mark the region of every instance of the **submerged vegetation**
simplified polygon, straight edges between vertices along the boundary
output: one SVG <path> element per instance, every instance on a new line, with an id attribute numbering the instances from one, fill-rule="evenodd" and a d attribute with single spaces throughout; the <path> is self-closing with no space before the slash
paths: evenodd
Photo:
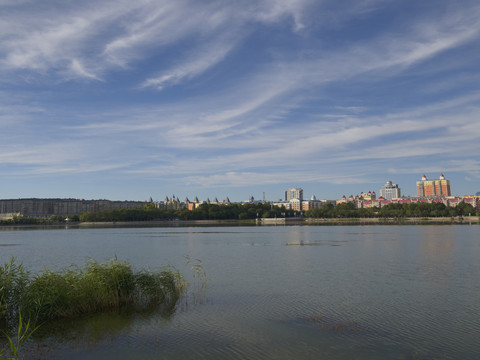
<path id="1" fill-rule="evenodd" d="M 176 312 L 181 300 L 187 305 L 187 298 L 192 296 L 195 302 L 199 300 L 207 286 L 206 274 L 201 260 L 187 257 L 185 265 L 193 274 L 193 293 L 186 293 L 192 287 L 178 270 L 170 266 L 165 266 L 155 270 L 146 269 L 134 270 L 129 263 L 120 261 L 116 258 L 102 263 L 90 259 L 82 268 L 72 265 L 57 271 L 45 269 L 37 274 L 31 274 L 14 257 L 0 268 L 0 360 L 13 359 L 20 359 L 32 352 L 37 355 L 44 348 L 38 349 L 34 344 L 45 339 L 67 338 L 86 343 L 92 343 L 110 334 L 115 334 L 131 324 L 134 317 L 149 317 L 156 314 L 167 320 Z M 92 331 L 92 320 L 95 324 Z M 33 342 L 28 340 L 34 337 Z"/>
<path id="2" fill-rule="evenodd" d="M 13 257 L 10 262 L 0 268 L 0 321 L 7 327 L 14 325 L 20 313 L 24 318 L 30 319 L 34 324 L 54 319 L 75 317 L 81 315 L 111 309 L 119 308 L 125 305 L 132 305 L 139 308 L 161 305 L 175 305 L 187 285 L 183 277 L 177 270 L 170 267 L 165 267 L 155 271 L 144 269 L 135 273 L 129 263 L 119 261 L 115 258 L 104 263 L 99 263 L 90 259 L 83 268 L 74 266 L 70 266 L 59 271 L 44 270 L 38 274 L 31 276 Z"/>
<path id="3" fill-rule="evenodd" d="M 70 266 L 59 271 L 45 270 L 33 276 L 22 265 L 17 263 L 14 257 L 9 262 L 0 267 L 0 359 L 20 359 L 21 349 L 25 343 L 37 329 L 39 325 L 51 320 L 65 318 L 73 318 L 85 314 L 95 313 L 106 310 L 120 309 L 126 306 L 140 310 L 162 306 L 173 309 L 186 287 L 186 281 L 178 271 L 170 267 L 164 267 L 155 272 L 145 269 L 134 272 L 130 264 L 120 261 L 115 258 L 104 263 L 89 260 L 83 268 Z"/>
<path id="4" fill-rule="evenodd" d="M 19 313 L 18 327 L 16 332 L 16 336 L 13 338 L 9 336 L 4 331 L 3 333 L 7 340 L 8 344 L 0 348 L 0 360 L 10 360 L 19 359 L 20 355 L 21 349 L 25 343 L 37 330 L 39 326 L 33 328 L 30 324 L 30 320 L 25 323 L 22 318 L 21 313 Z"/>

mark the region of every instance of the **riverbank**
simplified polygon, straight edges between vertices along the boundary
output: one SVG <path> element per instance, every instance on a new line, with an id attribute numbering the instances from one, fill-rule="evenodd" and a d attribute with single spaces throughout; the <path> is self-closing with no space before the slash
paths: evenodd
<path id="1" fill-rule="evenodd" d="M 198 226 L 251 226 L 256 224 L 256 220 L 148 220 L 146 221 L 116 221 L 94 222 L 58 222 L 46 224 L 1 224 L 0 228 L 5 230 L 17 228 L 59 228 L 63 229 L 68 228 L 92 228 L 96 227 L 100 228 L 107 227 L 175 227 Z"/>
<path id="2" fill-rule="evenodd" d="M 305 223 L 309 224 L 336 225 L 352 225 L 356 224 L 369 225 L 384 225 L 388 224 L 397 225 L 411 225 L 434 224 L 442 225 L 455 224 L 480 224 L 480 217 L 476 216 L 466 216 L 464 217 L 430 217 L 420 218 L 416 217 L 402 218 L 349 218 L 315 219 L 311 218 L 305 219 Z"/>
<path id="3" fill-rule="evenodd" d="M 354 225 L 446 225 L 457 224 L 471 225 L 473 224 L 480 225 L 480 217 L 474 216 L 466 217 L 448 217 L 402 218 L 321 218 L 292 218 L 262 219 L 258 219 L 257 224 L 266 226 L 279 225 L 308 225 L 331 226 Z"/>
<path id="4" fill-rule="evenodd" d="M 148 221 L 124 221 L 102 222 L 88 222 L 72 223 L 68 225 L 81 227 L 104 226 L 141 226 L 164 227 L 187 226 L 250 226 L 256 224 L 255 220 L 152 220 Z"/>
<path id="5" fill-rule="evenodd" d="M 289 226 L 334 226 L 357 225 L 465 225 L 480 225 L 480 217 L 476 216 L 467 216 L 465 217 L 446 217 L 412 218 L 308 218 L 269 218 L 242 220 L 165 220 L 131 221 L 93 222 L 78 222 L 42 224 L 20 224 L 0 225 L 0 229 L 6 230 L 16 228 L 66 228 L 119 227 L 163 227 L 214 226 L 276 226 L 280 225 Z"/>

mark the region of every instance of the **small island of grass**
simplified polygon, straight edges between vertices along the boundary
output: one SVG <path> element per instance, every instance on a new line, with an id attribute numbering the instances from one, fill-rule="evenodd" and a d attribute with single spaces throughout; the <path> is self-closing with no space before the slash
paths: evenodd
<path id="1" fill-rule="evenodd" d="M 13 258 L 9 262 L 0 268 L 0 322 L 4 327 L 15 326 L 19 313 L 24 318 L 36 323 L 62 318 L 70 318 L 96 312 L 118 308 L 122 306 L 129 305 L 140 308 L 163 305 L 174 306 L 180 297 L 186 286 L 183 276 L 176 270 L 170 267 L 164 267 L 156 271 L 145 270 L 134 271 L 129 263 L 113 259 L 104 263 L 99 263 L 94 260 L 89 260 L 84 267 L 69 266 L 59 271 L 54 271 L 46 269 L 37 274 L 30 276 L 29 272 Z"/>

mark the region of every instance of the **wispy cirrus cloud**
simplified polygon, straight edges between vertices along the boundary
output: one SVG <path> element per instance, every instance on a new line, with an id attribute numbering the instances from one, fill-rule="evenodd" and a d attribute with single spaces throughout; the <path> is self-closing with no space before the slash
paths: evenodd
<path id="1" fill-rule="evenodd" d="M 296 183 L 300 177 L 303 182 L 329 182 L 337 184 L 360 184 L 368 181 L 367 178 L 361 176 L 357 177 L 353 177 L 348 174 L 333 173 L 326 175 L 314 174 L 307 172 L 302 172 L 294 174 L 287 174 L 280 172 L 266 174 L 261 172 L 228 172 L 224 173 L 219 173 L 207 176 L 186 177 L 186 184 L 196 185 L 200 184 L 207 188 L 230 187 L 246 187 L 255 185 L 260 183 L 266 185 L 270 184 L 291 183 Z"/>
<path id="2" fill-rule="evenodd" d="M 427 161 L 427 168 L 466 172 L 474 180 L 477 167 L 471 154 L 479 151 L 480 129 L 478 125 L 480 89 L 473 79 L 478 72 L 480 21 L 480 4 L 467 0 L 462 5 L 440 0 L 434 8 L 411 1 L 332 1 L 274 0 L 233 2 L 215 1 L 117 1 L 56 2 L 0 2 L 0 166 L 9 174 L 40 176 L 109 173 L 119 179 L 156 179 L 168 185 L 243 187 L 258 185 L 290 183 L 301 177 L 302 181 L 329 184 L 363 184 L 392 168 L 416 171 Z M 471 168 L 471 172 L 457 163 L 465 161 Z"/>
<path id="3" fill-rule="evenodd" d="M 154 53 L 182 40 L 193 38 L 199 53 L 203 53 L 203 59 L 194 61 L 192 55 L 186 55 L 193 60 L 185 60 L 184 70 L 173 68 L 173 75 L 177 79 L 195 74 L 203 71 L 223 58 L 232 46 L 248 32 L 244 32 L 247 23 L 253 21 L 277 21 L 289 14 L 298 20 L 306 1 L 294 1 L 281 8 L 278 3 L 270 9 L 270 1 L 257 3 L 249 1 L 243 4 L 227 4 L 218 1 L 198 2 L 183 0 L 173 2 L 145 0 L 133 3 L 126 1 L 88 1 L 68 6 L 52 1 L 43 2 L 41 7 L 38 3 L 31 2 L 31 11 L 26 11 L 23 2 L 0 4 L 3 9 L 0 28 L 3 35 L 0 40 L 0 68 L 7 70 L 29 70 L 42 74 L 53 71 L 66 74 L 68 79 L 74 76 L 79 78 L 100 79 L 104 72 L 116 67 L 128 68 L 133 61 L 147 58 Z M 227 44 L 226 40 L 221 44 L 212 45 L 210 36 L 230 30 L 231 45 Z M 216 53 L 212 55 L 206 53 L 216 47 Z M 236 38 L 231 37 L 237 31 Z"/>
<path id="4" fill-rule="evenodd" d="M 216 65 L 224 59 L 235 46 L 236 39 L 220 39 L 220 40 L 212 42 L 212 44 L 205 45 L 195 51 L 180 63 L 160 74 L 144 81 L 140 86 L 143 87 L 151 87 L 161 91 L 164 87 L 174 85 L 199 75 Z"/>
<path id="5" fill-rule="evenodd" d="M 362 162 L 369 161 L 377 162 L 382 159 L 394 159 L 443 156 L 459 156 L 472 149 L 472 142 L 480 144 L 480 134 L 477 119 L 480 114 L 478 108 L 467 106 L 477 102 L 478 95 L 454 99 L 446 103 L 440 102 L 427 108 L 412 109 L 407 112 L 390 113 L 382 117 L 353 115 L 341 122 L 304 124 L 300 129 L 294 122 L 289 126 L 276 127 L 276 123 L 260 123 L 250 128 L 244 126 L 233 130 L 230 136 L 222 136 L 225 129 L 209 129 L 210 135 L 205 137 L 199 124 L 200 130 L 176 136 L 163 125 L 158 127 L 158 133 L 152 137 L 152 128 L 142 127 L 128 127 L 122 130 L 130 143 L 136 138 L 140 138 L 143 145 L 150 149 L 152 154 L 168 149 L 182 150 L 186 154 L 160 158 L 150 157 L 148 161 L 139 166 L 141 159 L 134 154 L 129 155 L 129 160 L 137 164 L 135 169 L 126 167 L 125 172 L 155 175 L 162 174 L 187 179 L 190 184 L 195 177 L 187 174 L 211 173 L 205 179 L 213 176 L 217 185 L 222 177 L 226 181 L 223 186 L 232 186 L 241 182 L 228 182 L 231 177 L 223 177 L 217 174 L 228 169 L 232 173 L 255 173 L 251 169 L 261 169 L 266 174 L 278 174 L 278 168 L 291 169 L 278 178 L 277 182 L 299 173 L 298 166 L 319 170 L 310 170 L 310 176 L 305 177 L 304 181 L 310 178 L 338 184 L 340 173 L 334 170 L 325 175 L 321 169 L 337 164 Z M 97 135 L 105 142 L 110 142 L 109 128 Z M 425 136 L 433 132 L 437 135 L 429 138 Z M 464 111 L 458 111 L 459 107 L 464 107 Z M 257 182 L 265 177 L 259 176 Z M 374 168 L 373 162 L 368 169 Z M 174 129 L 176 125 L 172 124 L 170 128 Z M 356 147 L 360 151 L 351 151 Z M 384 166 L 379 162 L 379 169 Z M 220 154 L 215 151 L 223 150 Z"/>
<path id="6" fill-rule="evenodd" d="M 99 41 L 95 38 L 102 34 L 105 24 L 116 21 L 121 14 L 118 7 L 109 6 L 105 4 L 96 5 L 91 2 L 87 2 L 81 7 L 66 8 L 53 2 L 44 6 L 32 2 L 30 10 L 25 12 L 21 2 L 18 7 L 14 6 L 6 9 L 0 17 L 3 24 L 2 29 L 4 35 L 0 39 L 0 69 L 24 71 L 28 70 L 44 75 L 50 72 L 62 72 L 72 76 L 92 78 L 98 76 L 93 74 L 99 72 L 101 67 L 97 64 Z"/>

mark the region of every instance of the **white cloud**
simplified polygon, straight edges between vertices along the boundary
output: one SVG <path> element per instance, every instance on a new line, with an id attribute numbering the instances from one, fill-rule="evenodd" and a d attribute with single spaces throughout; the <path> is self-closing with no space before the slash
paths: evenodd
<path id="1" fill-rule="evenodd" d="M 182 81 L 199 75 L 222 61 L 234 47 L 236 40 L 230 39 L 222 39 L 221 41 L 217 41 L 212 44 L 205 45 L 201 49 L 194 51 L 192 55 L 191 55 L 180 64 L 155 77 L 145 80 L 141 86 L 142 87 L 151 87 L 161 91 L 165 86 L 177 84 Z"/>
<path id="2" fill-rule="evenodd" d="M 405 161 L 416 171 L 418 162 L 441 155 L 449 161 L 465 159 L 480 148 L 479 94 L 474 81 L 468 91 L 458 86 L 445 87 L 444 98 L 429 95 L 401 104 L 402 94 L 385 94 L 378 84 L 393 87 L 406 76 L 415 84 L 410 89 L 430 85 L 425 73 L 439 81 L 440 67 L 425 69 L 421 65 L 445 55 L 454 55 L 467 44 L 474 44 L 480 32 L 477 7 L 433 16 L 412 17 L 402 30 L 387 27 L 381 32 L 372 31 L 372 35 L 340 39 L 335 45 L 322 43 L 323 25 L 341 21 L 347 26 L 348 18 L 366 16 L 384 6 L 384 1 L 366 1 L 347 10 L 329 23 L 328 16 L 335 2 L 285 1 L 276 0 L 235 2 L 145 1 L 93 2 L 72 7 L 49 2 L 36 12 L 24 8 L 20 11 L 10 2 L 9 16 L 0 13 L 0 73 L 18 86 L 18 78 L 33 73 L 41 74 L 42 80 L 72 80 L 62 88 L 67 95 L 38 81 L 34 92 L 23 87 L 25 97 L 11 98 L 9 88 L 0 94 L 0 165 L 17 165 L 16 174 L 77 174 L 110 170 L 119 175 L 148 176 L 203 186 L 248 186 L 254 184 L 277 184 L 301 178 L 306 182 L 357 183 L 368 181 L 368 173 L 385 171 L 386 160 L 399 161 L 399 168 L 409 171 Z M 450 169 L 478 174 L 478 164 L 470 162 L 465 168 L 451 163 Z M 284 35 L 292 45 L 284 45 L 279 38 Z M 270 33 L 272 42 L 257 39 Z M 244 54 L 251 47 L 262 54 Z M 358 89 L 343 98 L 350 86 Z M 451 72 L 449 80 L 456 83 L 456 73 Z M 236 64 L 247 63 L 238 73 Z M 85 78 L 80 87 L 74 82 Z M 115 79 L 116 89 L 108 88 Z M 216 81 L 231 76 L 231 81 Z M 468 71 L 461 76 L 463 85 Z M 56 96 L 65 103 L 55 103 Z M 442 167 L 436 162 L 431 168 Z"/>
<path id="3" fill-rule="evenodd" d="M 278 21 L 289 14 L 295 19 L 296 27 L 301 27 L 299 20 L 306 1 L 290 1 L 282 5 L 276 1 L 250 2 L 239 4 L 214 1 L 200 3 L 186 0 L 157 2 L 159 1 L 144 0 L 135 2 L 123 1 L 88 1 L 68 7 L 64 4 L 60 5 L 53 1 L 45 1 L 40 8 L 33 3 L 30 8 L 22 7 L 22 3 L 6 3 L 0 4 L 6 11 L 0 17 L 0 27 L 3 35 L 0 40 L 0 70 L 31 70 L 36 72 L 45 73 L 52 70 L 58 74 L 70 68 L 75 75 L 97 80 L 105 71 L 117 66 L 128 68 L 134 60 L 146 58 L 159 49 L 166 52 L 169 45 L 190 38 L 196 39 L 194 45 L 199 51 L 183 59 L 184 66 L 170 68 L 164 79 L 170 74 L 175 81 L 194 76 L 218 62 L 248 33 L 247 24 L 252 21 Z M 230 33 L 230 42 L 212 44 L 210 38 L 219 33 Z M 213 47 L 217 48 L 211 53 Z"/>
<path id="4" fill-rule="evenodd" d="M 283 18 L 290 16 L 293 21 L 295 31 L 299 31 L 305 27 L 304 23 L 304 10 L 313 1 L 303 0 L 268 0 L 260 3 L 255 10 L 255 17 L 262 22 L 276 22 Z"/>
<path id="5" fill-rule="evenodd" d="M 73 59 L 71 63 L 71 68 L 70 66 L 71 72 L 75 75 L 76 75 L 81 78 L 85 78 L 97 80 L 101 80 L 98 76 L 91 72 L 87 70 L 83 64 L 78 60 L 77 59 Z"/>
<path id="6" fill-rule="evenodd" d="M 349 174 L 345 175 L 346 174 L 331 173 L 327 175 L 321 175 L 317 173 L 313 174 L 310 172 L 298 172 L 292 173 L 278 172 L 274 173 L 254 172 L 227 172 L 204 176 L 188 176 L 182 179 L 188 185 L 200 185 L 207 188 L 230 187 L 238 187 L 275 184 L 288 183 L 295 183 L 302 178 L 302 183 L 317 182 L 327 182 L 337 184 L 351 184 L 362 183 L 367 180 L 362 177 L 353 177 Z"/>

